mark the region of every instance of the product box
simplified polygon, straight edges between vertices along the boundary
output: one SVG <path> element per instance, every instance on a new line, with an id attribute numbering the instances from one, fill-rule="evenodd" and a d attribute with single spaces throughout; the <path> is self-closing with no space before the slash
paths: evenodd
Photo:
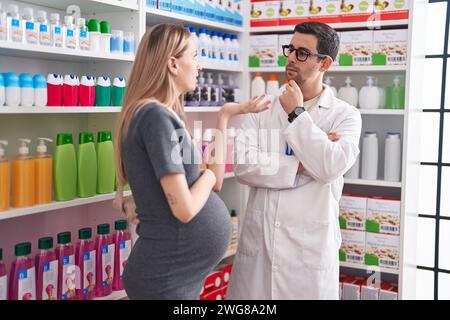
<path id="1" fill-rule="evenodd" d="M 379 300 L 380 288 L 375 285 L 376 284 L 370 284 L 366 283 L 362 285 L 361 290 L 361 300 Z"/>
<path id="2" fill-rule="evenodd" d="M 382 234 L 373 233 L 367 232 L 366 235 L 365 262 L 366 265 L 372 266 L 376 266 L 384 268 L 399 269 L 399 257 L 400 241 L 399 236 Z"/>
<path id="3" fill-rule="evenodd" d="M 378 30 L 374 31 L 374 41 L 372 59 L 374 65 L 406 65 L 407 61 L 407 53 L 408 31 L 407 29 L 400 29 L 398 30 Z"/>
<path id="4" fill-rule="evenodd" d="M 342 300 L 343 298 L 343 284 L 345 281 L 346 280 L 350 278 L 350 276 L 345 274 L 340 274 L 339 277 L 339 300 Z"/>
<path id="5" fill-rule="evenodd" d="M 363 231 L 341 230 L 342 242 L 341 246 L 339 250 L 339 261 L 344 262 L 358 264 L 364 264 L 365 255 L 366 233 Z"/>
<path id="6" fill-rule="evenodd" d="M 210 21 L 216 21 L 216 5 L 215 0 L 204 0 L 205 2 L 205 18 Z"/>
<path id="7" fill-rule="evenodd" d="M 224 23 L 225 23 L 226 15 L 226 0 L 216 0 L 216 18 L 217 22 Z"/>
<path id="8" fill-rule="evenodd" d="M 280 2 L 279 19 L 279 25 L 295 25 L 304 22 L 308 21 L 310 1 L 308 0 L 289 0 Z"/>
<path id="9" fill-rule="evenodd" d="M 280 1 L 264 1 L 252 0 L 250 7 L 250 26 L 253 27 L 271 26 L 275 26 L 279 24 L 279 19 Z"/>
<path id="10" fill-rule="evenodd" d="M 384 198 L 372 197 L 367 199 L 366 231 L 374 233 L 382 233 L 396 235 L 400 235 L 400 216 L 401 212 L 400 204 L 401 204 L 399 199 L 390 199 Z"/>
<path id="11" fill-rule="evenodd" d="M 206 278 L 202 289 L 201 294 L 202 295 L 210 293 L 219 289 L 223 286 L 223 282 L 222 279 L 223 275 L 222 271 L 218 270 L 211 272 Z"/>
<path id="12" fill-rule="evenodd" d="M 373 37 L 373 31 L 353 31 L 351 32 L 342 32 L 340 35 L 340 41 L 339 66 L 351 66 L 372 65 Z"/>
<path id="13" fill-rule="evenodd" d="M 336 23 L 340 22 L 340 14 L 341 0 L 314 0 L 309 2 L 311 3 L 309 10 L 310 20 L 325 23 Z"/>
<path id="14" fill-rule="evenodd" d="M 220 271 L 222 274 L 222 283 L 226 286 L 227 286 L 230 280 L 233 266 L 232 264 L 227 264 L 229 265 L 219 265 L 218 267 Z"/>
<path id="15" fill-rule="evenodd" d="M 287 65 L 287 57 L 284 56 L 282 48 L 283 45 L 289 45 L 292 39 L 292 34 L 282 34 L 278 36 L 278 66 L 282 66 L 283 67 Z"/>
<path id="16" fill-rule="evenodd" d="M 366 217 L 367 201 L 367 197 L 360 197 L 346 194 L 341 197 L 339 205 L 340 209 L 339 214 L 339 221 L 341 229 L 346 229 L 364 231 L 366 230 L 365 225 Z"/>
<path id="17" fill-rule="evenodd" d="M 146 7 L 148 8 L 152 8 L 156 9 L 158 4 L 158 1 L 156 0 L 146 0 Z"/>
<path id="18" fill-rule="evenodd" d="M 214 291 L 206 293 L 200 295 L 200 300 L 224 300 L 224 288 L 221 288 Z"/>
<path id="19" fill-rule="evenodd" d="M 195 16 L 196 0 L 185 0 L 181 1 L 183 8 L 183 13 L 184 15 L 193 17 Z M 175 0 L 171 0 L 173 1 Z"/>
<path id="20" fill-rule="evenodd" d="M 278 66 L 278 35 L 260 35 L 256 36 L 250 36 L 250 48 L 249 63 L 249 67 L 274 67 Z"/>
<path id="21" fill-rule="evenodd" d="M 362 277 L 354 277 L 350 276 L 342 280 L 343 287 L 342 292 L 342 300 L 361 300 L 361 287 L 366 281 L 366 279 Z"/>
<path id="22" fill-rule="evenodd" d="M 237 26 L 243 26 L 243 1 L 241 0 L 234 0 L 234 19 L 233 24 Z"/>
<path id="23" fill-rule="evenodd" d="M 381 282 L 381 286 L 379 296 L 379 300 L 398 300 L 398 285 L 394 283 Z"/>
<path id="24" fill-rule="evenodd" d="M 223 0 L 225 5 L 225 23 L 231 25 L 233 25 L 234 17 L 234 0 Z"/>
<path id="25" fill-rule="evenodd" d="M 172 2 L 176 2 L 175 3 L 179 0 L 157 0 L 157 8 L 161 10 L 169 11 L 173 11 L 172 8 Z M 180 13 L 182 13 L 181 11 Z"/>
<path id="26" fill-rule="evenodd" d="M 408 19 L 409 15 L 410 3 L 413 0 L 374 0 L 374 10 L 377 19 L 386 20 L 397 20 Z"/>
<path id="27" fill-rule="evenodd" d="M 344 0 L 340 7 L 341 21 L 344 22 L 361 22 L 370 20 L 373 14 L 374 8 L 373 4 L 373 0 Z"/>
<path id="28" fill-rule="evenodd" d="M 195 3 L 194 12 L 194 16 L 201 19 L 205 19 L 206 5 L 206 0 L 196 0 Z"/>

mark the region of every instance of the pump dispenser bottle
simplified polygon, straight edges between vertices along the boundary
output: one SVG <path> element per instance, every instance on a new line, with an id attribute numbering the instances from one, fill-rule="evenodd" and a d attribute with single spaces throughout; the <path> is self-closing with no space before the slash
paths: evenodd
<path id="1" fill-rule="evenodd" d="M 28 139 L 19 139 L 20 145 L 17 159 L 13 161 L 13 207 L 18 208 L 33 206 L 35 203 L 35 163 L 33 158 L 29 154 L 29 149 L 28 145 L 32 142 Z"/>
<path id="2" fill-rule="evenodd" d="M 358 105 L 358 92 L 356 88 L 352 85 L 352 81 L 351 77 L 347 77 L 345 82 L 345 86 L 340 88 L 338 92 L 338 98 L 348 103 L 353 106 L 357 107 Z"/>
<path id="3" fill-rule="evenodd" d="M 48 138 L 43 138 L 38 138 L 37 155 L 35 158 L 35 180 L 36 200 L 36 204 L 44 204 L 52 202 L 53 178 L 53 160 L 51 156 L 47 152 L 47 147 L 46 142 L 52 142 L 54 141 Z"/>

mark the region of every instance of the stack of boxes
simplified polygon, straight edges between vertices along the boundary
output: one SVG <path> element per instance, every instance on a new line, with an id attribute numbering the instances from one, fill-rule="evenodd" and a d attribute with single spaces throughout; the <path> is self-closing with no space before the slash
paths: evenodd
<path id="1" fill-rule="evenodd" d="M 396 284 L 382 281 L 378 284 L 370 283 L 370 279 L 363 277 L 352 276 L 341 274 L 339 282 L 339 291 L 341 300 L 398 300 L 398 285 Z"/>
<path id="2" fill-rule="evenodd" d="M 232 268 L 232 264 L 225 264 L 223 265 L 219 265 L 216 270 L 210 273 L 205 280 L 200 296 L 200 300 L 225 300 L 226 296 L 228 285 L 231 275 Z"/>

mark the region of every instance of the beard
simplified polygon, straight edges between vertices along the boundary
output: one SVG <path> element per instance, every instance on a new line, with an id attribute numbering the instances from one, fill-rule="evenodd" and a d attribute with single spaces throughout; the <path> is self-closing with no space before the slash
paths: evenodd
<path id="1" fill-rule="evenodd" d="M 293 74 L 289 75 L 287 68 L 285 72 L 286 77 L 289 81 L 293 80 L 300 86 L 304 84 L 305 82 L 305 80 L 301 73 L 298 69 L 295 69 L 293 71 L 295 70 L 295 74 Z"/>

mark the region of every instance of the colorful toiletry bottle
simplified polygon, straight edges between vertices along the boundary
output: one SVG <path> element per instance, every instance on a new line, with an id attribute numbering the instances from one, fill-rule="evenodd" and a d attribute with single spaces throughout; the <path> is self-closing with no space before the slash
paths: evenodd
<path id="1" fill-rule="evenodd" d="M 65 16 L 64 18 L 63 37 L 64 41 L 64 46 L 67 48 L 72 49 L 76 49 L 77 47 L 76 34 L 76 28 L 74 18 L 73 16 Z"/>
<path id="2" fill-rule="evenodd" d="M 75 254 L 73 245 L 71 243 L 71 232 L 61 232 L 57 236 L 58 245 L 55 250 L 58 261 L 58 300 L 76 300 L 76 281 Z"/>
<path id="3" fill-rule="evenodd" d="M 47 89 L 47 81 L 44 75 L 40 74 L 36 74 L 33 78 L 34 96 L 34 105 L 38 107 L 43 107 L 47 105 L 47 100 L 48 96 Z"/>
<path id="4" fill-rule="evenodd" d="M 90 51 L 97 52 L 101 51 L 100 50 L 100 24 L 98 20 L 94 19 L 90 19 L 88 22 L 88 27 L 90 42 Z"/>
<path id="5" fill-rule="evenodd" d="M 28 145 L 32 141 L 28 139 L 19 139 L 20 145 L 18 152 L 18 157 L 13 162 L 13 194 L 12 192 L 13 200 L 13 207 L 18 208 L 29 207 L 35 205 L 35 163 L 34 158 L 29 155 L 29 149 Z"/>
<path id="6" fill-rule="evenodd" d="M 80 83 L 79 91 L 79 95 L 80 105 L 82 106 L 91 107 L 89 106 L 94 106 L 95 102 L 95 79 L 93 76 L 87 75 L 89 76 L 82 76 Z"/>
<path id="7" fill-rule="evenodd" d="M 77 18 L 77 32 L 78 30 L 77 39 L 77 47 L 81 50 L 89 50 L 90 48 L 89 35 L 88 27 L 86 26 L 86 22 L 85 18 Z"/>
<path id="8" fill-rule="evenodd" d="M 47 147 L 46 142 L 52 142 L 54 141 L 48 138 L 39 137 L 38 140 L 37 153 L 35 159 L 35 178 L 36 204 L 46 204 L 52 202 L 53 180 L 53 161 L 52 156 L 47 153 L 48 148 Z"/>
<path id="9" fill-rule="evenodd" d="M 38 240 L 38 247 L 40 251 L 35 258 L 36 271 L 37 275 L 36 280 L 36 286 L 37 300 L 57 300 L 58 272 L 58 261 L 55 253 L 53 249 L 53 237 L 45 237 Z"/>
<path id="10" fill-rule="evenodd" d="M 63 79 L 61 75 L 59 74 L 48 74 L 47 81 L 47 106 L 62 106 L 63 104 Z"/>
<path id="11" fill-rule="evenodd" d="M 74 149 L 72 133 L 62 133 L 57 135 L 57 141 L 55 150 L 53 171 L 55 200 L 58 201 L 67 201 L 72 200 L 76 197 L 77 181 L 77 168 L 75 148 Z"/>
<path id="12" fill-rule="evenodd" d="M 23 107 L 29 107 L 33 106 L 34 102 L 34 91 L 33 80 L 32 76 L 28 73 L 24 73 L 20 75 L 20 78 L 21 100 L 20 105 Z"/>
<path id="13" fill-rule="evenodd" d="M 18 43 L 22 43 L 23 41 L 23 28 L 22 21 L 19 15 L 19 8 L 18 6 L 14 4 L 10 4 L 8 7 L 7 12 L 7 41 L 10 41 Z"/>
<path id="14" fill-rule="evenodd" d="M 396 76 L 393 82 L 393 86 L 389 86 L 387 89 L 387 108 L 390 109 L 404 109 L 405 105 L 405 87 L 400 84 L 400 76 Z"/>
<path id="15" fill-rule="evenodd" d="M 95 297 L 104 297 L 112 293 L 112 287 L 114 272 L 114 262 L 115 246 L 113 242 L 112 238 L 110 234 L 110 224 L 102 224 L 97 226 L 97 235 L 95 247 L 97 255 L 96 264 L 96 282 Z"/>
<path id="16" fill-rule="evenodd" d="M 123 282 L 123 274 L 126 263 L 131 252 L 132 247 L 131 234 L 127 230 L 127 220 L 119 220 L 115 222 L 115 228 L 116 232 L 113 236 L 115 247 L 115 260 L 113 288 L 114 291 L 119 291 L 124 289 Z"/>
<path id="17" fill-rule="evenodd" d="M 16 73 L 10 72 L 4 74 L 5 80 L 5 98 L 6 106 L 11 107 L 15 107 L 19 106 L 21 98 L 21 94 L 19 77 Z"/>
<path id="18" fill-rule="evenodd" d="M 4 140 L 0 140 L 0 212 L 8 210 L 10 207 L 10 203 L 11 181 L 11 166 L 10 162 L 6 157 L 5 147 L 8 145 L 8 142 Z"/>
<path id="19" fill-rule="evenodd" d="M 35 264 L 31 256 L 31 243 L 27 242 L 15 245 L 15 259 L 12 263 L 10 270 L 9 285 L 9 300 L 36 300 L 36 282 Z"/>
<path id="20" fill-rule="evenodd" d="M 96 91 L 95 96 L 95 105 L 98 106 L 105 106 L 109 107 L 111 103 L 111 82 L 109 77 L 107 76 L 97 77 Z"/>
<path id="21" fill-rule="evenodd" d="M 3 252 L 1 247 L 0 249 L 0 301 L 8 300 L 7 299 L 8 291 L 8 287 L 7 276 L 6 267 L 4 263 L 3 262 Z"/>
<path id="22" fill-rule="evenodd" d="M 115 165 L 114 148 L 112 140 L 112 133 L 109 131 L 99 131 L 98 134 L 97 144 L 96 148 L 97 154 L 97 168 L 98 173 L 97 186 L 97 194 L 106 194 L 114 192 L 115 180 Z"/>
<path id="23" fill-rule="evenodd" d="M 112 105 L 118 107 L 122 106 L 124 97 L 125 96 L 126 84 L 125 79 L 122 77 L 115 77 L 113 81 L 112 93 L 111 95 L 112 101 Z"/>
<path id="24" fill-rule="evenodd" d="M 84 228 L 79 230 L 78 234 L 79 238 L 79 242 L 77 243 L 76 250 L 75 258 L 76 264 L 79 269 L 81 282 L 81 287 L 77 288 L 77 296 L 79 300 L 93 300 L 95 292 L 96 272 L 96 257 L 95 244 L 92 238 L 92 228 Z"/>
<path id="25" fill-rule="evenodd" d="M 78 76 L 74 75 L 67 75 L 64 77 L 63 90 L 63 105 L 66 106 L 78 106 L 79 102 L 79 80 Z"/>
<path id="26" fill-rule="evenodd" d="M 0 73 L 0 107 L 1 107 L 5 104 L 6 98 L 6 89 L 5 84 L 4 77 L 2 73 Z"/>
<path id="27" fill-rule="evenodd" d="M 97 157 L 96 148 L 94 142 L 94 137 L 93 133 L 81 132 L 79 135 L 79 142 L 77 152 L 77 193 L 78 197 L 82 198 L 91 197 L 96 195 L 97 181 Z"/>

